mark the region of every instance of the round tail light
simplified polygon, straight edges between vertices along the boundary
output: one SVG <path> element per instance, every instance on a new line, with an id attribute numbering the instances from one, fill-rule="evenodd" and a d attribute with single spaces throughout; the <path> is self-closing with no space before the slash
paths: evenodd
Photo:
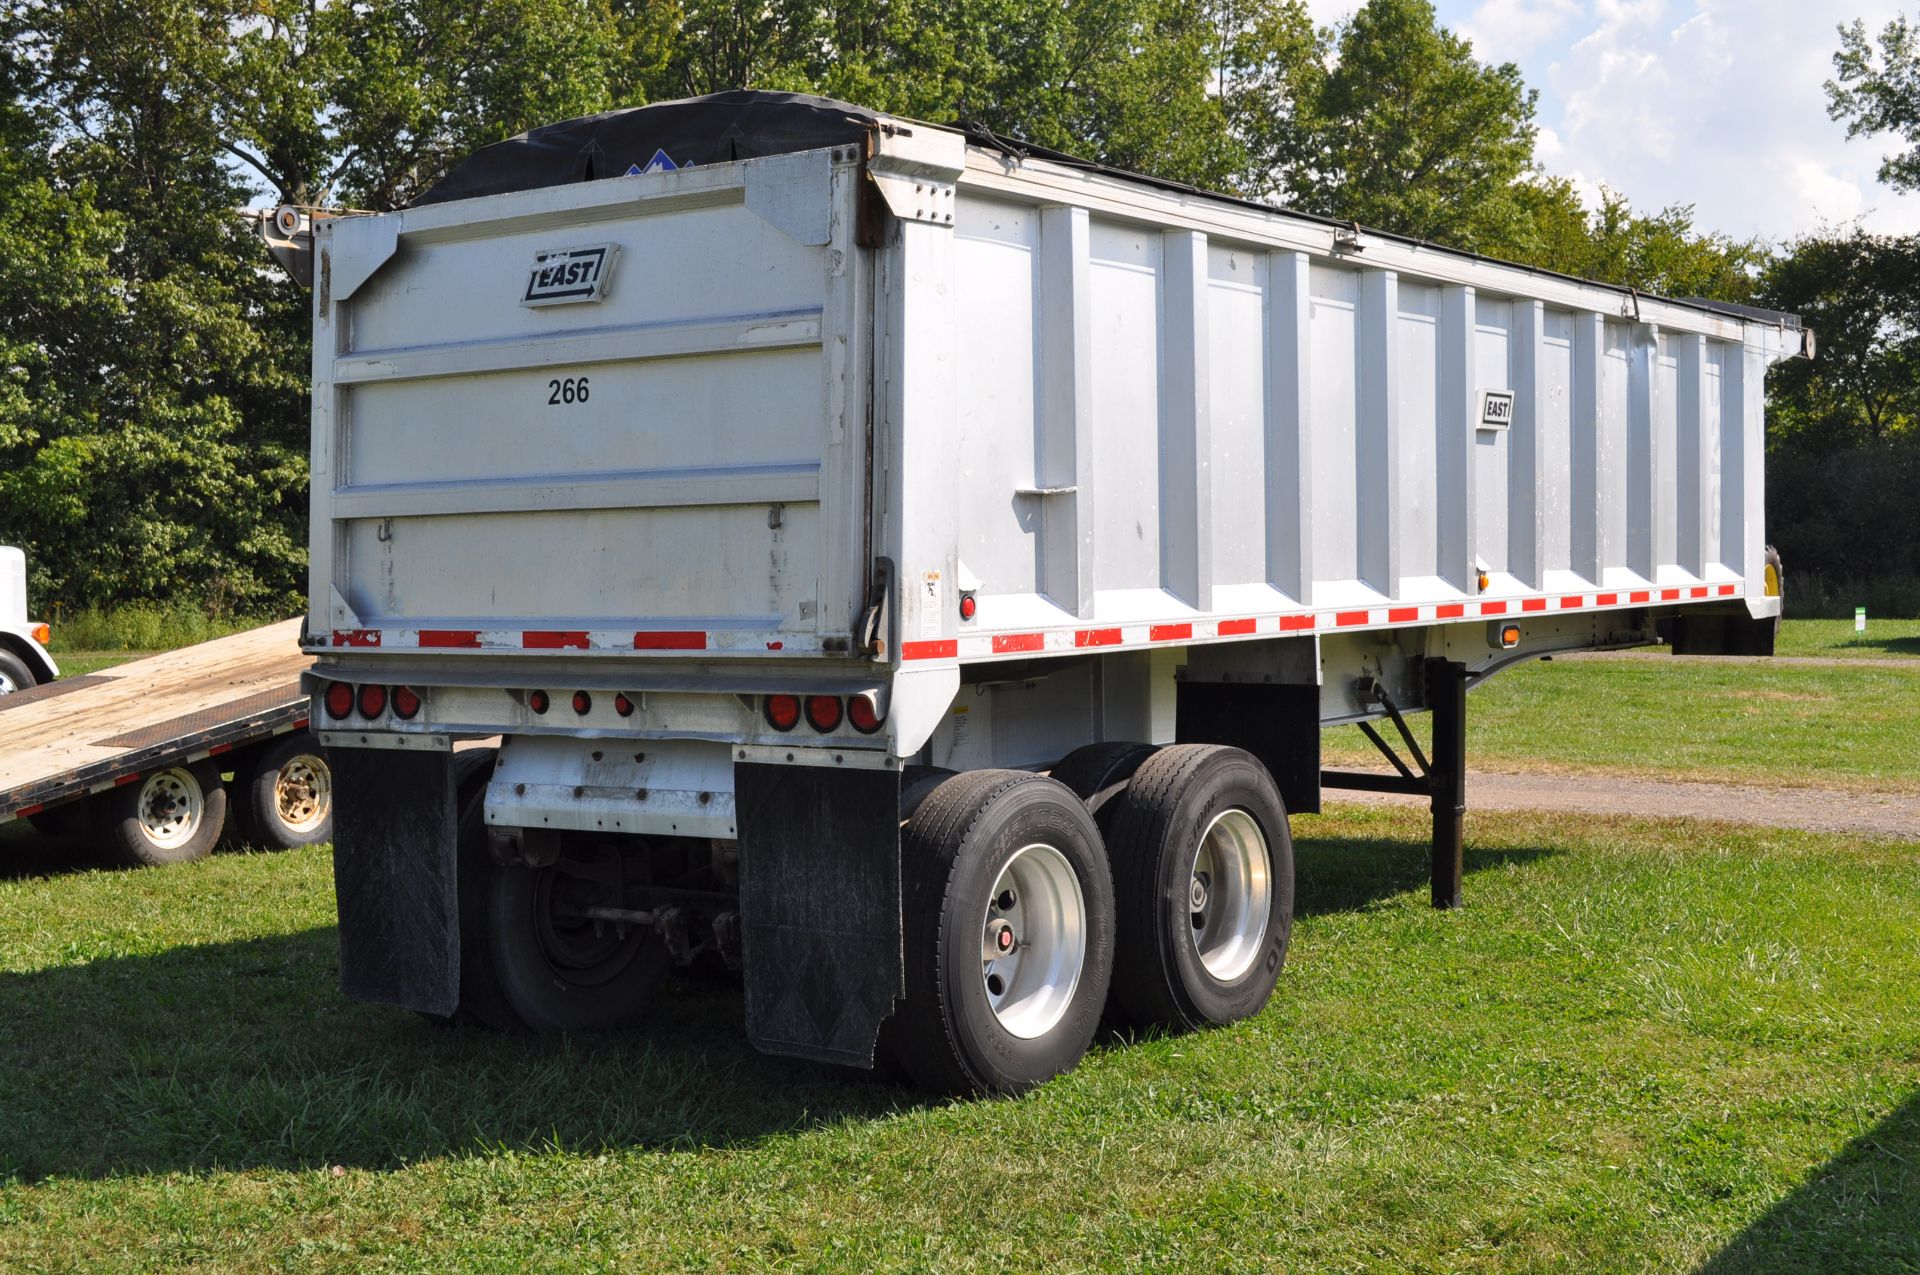
<path id="1" fill-rule="evenodd" d="M 580 690 L 574 693 L 571 700 L 571 704 L 574 712 L 579 715 L 585 715 L 592 709 L 592 699 L 588 692 Z"/>
<path id="2" fill-rule="evenodd" d="M 616 713 L 623 718 L 629 717 L 635 712 L 635 703 L 623 693 L 616 695 L 614 705 Z"/>
<path id="3" fill-rule="evenodd" d="M 387 692 L 384 686 L 369 683 L 361 686 L 358 693 L 357 701 L 360 714 L 369 719 L 378 717 L 385 711 L 387 704 Z"/>
<path id="4" fill-rule="evenodd" d="M 324 703 L 328 715 L 336 719 L 345 718 L 352 712 L 355 699 L 353 687 L 349 683 L 335 682 L 329 685 L 324 695 Z"/>
<path id="5" fill-rule="evenodd" d="M 407 686 L 397 686 L 392 690 L 391 701 L 395 715 L 403 720 L 411 720 L 418 714 L 422 703 L 420 697 Z"/>
<path id="6" fill-rule="evenodd" d="M 549 708 L 549 695 L 543 690 L 533 690 L 528 693 L 527 704 L 535 714 L 544 714 Z"/>
<path id="7" fill-rule="evenodd" d="M 843 711 L 841 701 L 835 696 L 816 695 L 808 697 L 806 701 L 806 715 L 810 724 L 821 733 L 831 732 L 839 726 L 842 719 Z"/>
<path id="8" fill-rule="evenodd" d="M 847 718 L 851 725 L 858 731 L 864 734 L 871 734 L 879 729 L 883 721 L 876 711 L 870 698 L 864 695 L 856 695 L 849 698 L 847 705 Z"/>
<path id="9" fill-rule="evenodd" d="M 790 731 L 798 725 L 801 714 L 800 700 L 794 695 L 774 695 L 766 697 L 763 704 L 763 710 L 766 721 L 774 729 L 780 731 Z"/>

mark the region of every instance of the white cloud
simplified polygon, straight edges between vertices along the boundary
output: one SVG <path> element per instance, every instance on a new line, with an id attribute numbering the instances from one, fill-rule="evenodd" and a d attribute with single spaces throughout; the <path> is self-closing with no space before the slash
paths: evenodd
<path id="1" fill-rule="evenodd" d="M 1496 63 L 1519 60 L 1548 42 L 1556 39 L 1583 14 L 1582 0 L 1484 0 L 1458 28 L 1458 32 L 1473 43 L 1476 55 L 1483 61 Z"/>
<path id="2" fill-rule="evenodd" d="M 1350 16 L 1359 6 L 1359 0 L 1306 0 L 1306 6 L 1309 14 L 1316 26 L 1333 26 Z"/>
<path id="3" fill-rule="evenodd" d="M 1589 188 L 1603 182 L 1647 210 L 1681 202 L 1695 204 L 1697 225 L 1740 236 L 1759 235 L 1776 240 L 1861 215 L 1878 230 L 1920 229 L 1920 197 L 1895 195 L 1879 186 L 1873 174 L 1891 138 L 1846 141 L 1844 126 L 1828 119 L 1823 84 L 1831 75 L 1837 17 L 1826 6 L 1798 0 L 1539 0 L 1505 5 L 1487 0 L 1461 25 L 1486 39 L 1481 57 L 1514 57 L 1541 95 L 1541 162 Z M 1870 30 L 1897 11 L 1896 0 L 1855 0 Z"/>

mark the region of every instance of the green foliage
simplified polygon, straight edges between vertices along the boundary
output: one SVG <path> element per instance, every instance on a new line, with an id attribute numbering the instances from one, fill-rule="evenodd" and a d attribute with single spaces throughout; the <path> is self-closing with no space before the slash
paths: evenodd
<path id="1" fill-rule="evenodd" d="M 55 617 L 50 648 L 62 661 L 63 675 L 71 673 L 64 656 L 70 652 L 155 652 L 172 650 L 221 637 L 267 622 L 271 617 L 211 614 L 198 603 L 177 602 L 167 607 L 143 602 L 108 608 L 91 607 Z"/>
<path id="2" fill-rule="evenodd" d="M 1876 44 L 1870 40 L 1860 19 L 1838 28 L 1842 46 L 1833 58 L 1837 76 L 1826 83 L 1831 118 L 1848 122 L 1848 137 L 1892 133 L 1907 143 L 1907 149 L 1884 157 L 1878 176 L 1899 191 L 1920 188 L 1920 33 L 1900 13 L 1884 26 Z"/>
<path id="3" fill-rule="evenodd" d="M 1338 27 L 1316 29 L 1303 0 L 760 0 L 746 5 L 715 0 L 121 0 L 8 0 L 0 16 L 0 537 L 28 549 L 37 599 L 71 608 L 149 598 L 265 614 L 294 606 L 304 577 L 308 298 L 271 266 L 239 208 L 262 198 L 387 210 L 408 203 L 469 151 L 540 123 L 640 102 L 745 86 L 817 92 L 932 121 L 968 123 L 1096 160 L 1650 292 L 1747 300 L 1765 249 L 1697 229 L 1687 206 L 1643 215 L 1611 191 L 1595 206 L 1533 164 L 1534 96 L 1511 65 L 1487 65 L 1420 0 L 1368 0 Z M 1787 373 L 1786 432 L 1800 438 L 1891 437 L 1907 427 L 1905 320 L 1882 257 L 1850 263 L 1842 287 L 1814 296 L 1827 260 L 1801 244 L 1766 284 L 1783 308 L 1832 307 L 1814 322 L 1838 352 L 1858 327 L 1860 358 Z M 1875 128 L 1897 125 L 1911 74 L 1904 24 L 1896 24 L 1873 59 L 1856 25 L 1839 60 L 1846 94 Z M 1880 286 L 1875 327 L 1848 303 Z"/>
<path id="4" fill-rule="evenodd" d="M 1792 442 L 1778 447 L 1768 456 L 1768 533 L 1779 548 L 1788 571 L 1811 571 L 1827 578 L 1837 590 L 1841 582 L 1874 582 L 1878 590 L 1920 578 L 1920 505 L 1913 498 L 1920 485 L 1920 447 L 1897 441 L 1825 451 Z M 1880 592 L 1872 604 L 1876 613 L 1920 614 L 1898 603 L 1900 598 Z M 1836 599 L 1845 609 L 1870 600 L 1858 595 L 1851 601 Z"/>
<path id="5" fill-rule="evenodd" d="M 1510 238 L 1492 246 L 1494 254 L 1569 274 L 1635 288 L 1652 294 L 1743 302 L 1751 300 L 1770 254 L 1759 240 L 1742 241 L 1694 227 L 1692 206 L 1677 205 L 1653 214 L 1635 213 L 1625 196 L 1603 188 L 1598 208 L 1588 209 L 1570 183 L 1563 179 L 1542 178 L 1517 185 L 1513 199 L 1520 214 L 1511 225 Z"/>
<path id="6" fill-rule="evenodd" d="M 1515 187 L 1532 162 L 1536 92 L 1526 88 L 1515 65 L 1486 66 L 1476 61 L 1467 42 L 1438 25 L 1429 0 L 1369 0 L 1338 32 L 1335 63 L 1323 76 L 1301 75 L 1313 92 L 1303 108 L 1311 137 L 1292 182 L 1293 201 L 1303 209 L 1472 250 L 1488 248 L 1508 234 L 1518 211 Z"/>
<path id="7" fill-rule="evenodd" d="M 1769 266 L 1762 294 L 1765 305 L 1799 314 L 1819 338 L 1819 358 L 1785 366 L 1773 374 L 1777 436 L 1820 450 L 1876 442 L 1911 433 L 1920 408 L 1920 243 L 1911 238 L 1875 235 L 1859 228 L 1809 236 L 1794 242 Z"/>

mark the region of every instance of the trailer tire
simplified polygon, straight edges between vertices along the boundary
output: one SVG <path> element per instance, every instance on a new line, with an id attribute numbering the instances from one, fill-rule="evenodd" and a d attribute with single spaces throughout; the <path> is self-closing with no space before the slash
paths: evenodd
<path id="1" fill-rule="evenodd" d="M 235 779 L 236 804 L 234 808 L 236 831 L 244 843 L 277 850 L 297 848 L 331 840 L 333 780 L 324 746 L 307 731 L 289 732 L 261 747 Z"/>
<path id="2" fill-rule="evenodd" d="M 1082 746 L 1070 753 L 1052 768 L 1050 775 L 1074 792 L 1097 818 L 1104 807 L 1122 792 L 1142 763 L 1158 750 L 1152 745 L 1120 741 L 1111 741 Z"/>
<path id="3" fill-rule="evenodd" d="M 102 796 L 101 824 L 107 847 L 116 859 L 130 866 L 158 866 L 195 861 L 210 854 L 219 838 L 226 819 L 227 793 L 217 771 L 207 762 L 155 769 Z"/>
<path id="4" fill-rule="evenodd" d="M 1768 543 L 1764 549 L 1763 567 L 1764 593 L 1769 596 L 1777 596 L 1782 599 L 1781 612 L 1774 617 L 1774 632 L 1777 637 L 1784 619 L 1784 567 L 1782 559 L 1776 547 Z"/>
<path id="5" fill-rule="evenodd" d="M 928 796 L 945 781 L 959 773 L 947 768 L 922 765 L 910 765 L 903 768 L 901 781 L 900 818 L 903 823 L 911 819 Z"/>
<path id="6" fill-rule="evenodd" d="M 1217 745 L 1187 744 L 1166 747 L 1142 764 L 1120 800 L 1109 807 L 1104 821 L 1115 875 L 1118 925 L 1113 994 L 1116 1017 L 1140 1026 L 1160 1025 L 1187 1029 L 1236 1021 L 1258 1012 L 1269 999 L 1283 965 L 1290 936 L 1294 889 L 1292 848 L 1284 806 L 1271 776 L 1255 758 L 1240 749 Z"/>
<path id="7" fill-rule="evenodd" d="M 882 1030 L 882 1046 L 921 1088 L 958 1095 L 1019 1093 L 1070 1069 L 1082 1058 L 1098 1027 L 1110 977 L 1114 930 L 1111 876 L 1098 829 L 1082 803 L 1062 785 L 1041 775 L 990 769 L 948 777 L 928 794 L 902 832 L 902 880 L 906 996 Z M 984 960 L 984 951 L 1006 934 L 1006 955 Z"/>
<path id="8" fill-rule="evenodd" d="M 31 689 L 37 685 L 37 679 L 32 670 L 17 656 L 8 650 L 0 649 L 0 695 Z"/>

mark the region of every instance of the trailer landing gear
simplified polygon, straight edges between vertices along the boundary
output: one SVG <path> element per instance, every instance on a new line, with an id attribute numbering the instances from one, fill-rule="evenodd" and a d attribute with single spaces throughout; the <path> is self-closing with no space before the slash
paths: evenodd
<path id="1" fill-rule="evenodd" d="M 1397 729 L 1415 765 L 1411 767 L 1368 722 L 1359 727 L 1395 768 L 1396 775 L 1324 770 L 1321 782 L 1324 787 L 1426 796 L 1430 799 L 1433 823 L 1431 858 L 1432 906 L 1442 909 L 1456 908 L 1462 904 L 1464 862 L 1466 665 L 1429 658 L 1424 667 L 1426 704 L 1433 717 L 1432 759 L 1427 757 L 1414 738 L 1398 708 L 1382 686 L 1372 685 L 1367 697 L 1380 704 Z"/>

